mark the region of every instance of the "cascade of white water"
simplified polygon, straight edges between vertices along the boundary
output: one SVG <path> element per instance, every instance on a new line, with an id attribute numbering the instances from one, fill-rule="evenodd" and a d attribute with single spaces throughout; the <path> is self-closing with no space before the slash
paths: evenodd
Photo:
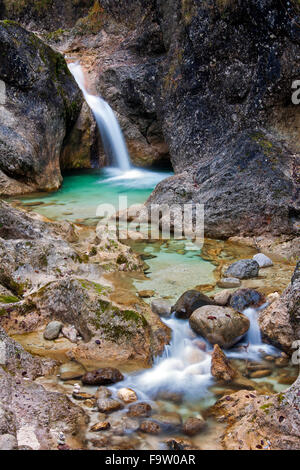
<path id="1" fill-rule="evenodd" d="M 69 63 L 69 69 L 74 77 L 94 115 L 101 134 L 103 144 L 106 154 L 113 160 L 113 164 L 123 172 L 127 172 L 131 168 L 129 156 L 124 138 L 120 127 L 116 117 L 110 105 L 100 97 L 91 94 L 86 90 L 84 76 L 81 66 L 77 63 Z"/>

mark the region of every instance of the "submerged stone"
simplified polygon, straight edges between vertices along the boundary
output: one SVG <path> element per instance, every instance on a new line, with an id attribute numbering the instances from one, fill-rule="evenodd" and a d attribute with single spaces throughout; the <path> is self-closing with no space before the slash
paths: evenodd
<path id="1" fill-rule="evenodd" d="M 106 368 L 101 368 L 91 372 L 87 372 L 82 378 L 82 383 L 89 385 L 108 385 L 116 383 L 123 380 L 124 378 L 123 374 L 119 370 L 115 368 L 108 367 Z"/>

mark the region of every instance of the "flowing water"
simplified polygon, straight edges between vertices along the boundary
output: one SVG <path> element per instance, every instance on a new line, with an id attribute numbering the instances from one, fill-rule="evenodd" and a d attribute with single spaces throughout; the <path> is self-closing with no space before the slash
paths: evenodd
<path id="1" fill-rule="evenodd" d="M 125 141 L 118 122 L 112 109 L 108 103 L 100 97 L 88 93 L 86 88 L 84 75 L 81 67 L 79 63 L 69 63 L 69 68 L 83 93 L 85 98 L 93 113 L 100 131 L 104 148 L 108 156 L 112 158 L 112 163 L 123 172 L 128 172 L 131 168 L 130 160 Z"/>

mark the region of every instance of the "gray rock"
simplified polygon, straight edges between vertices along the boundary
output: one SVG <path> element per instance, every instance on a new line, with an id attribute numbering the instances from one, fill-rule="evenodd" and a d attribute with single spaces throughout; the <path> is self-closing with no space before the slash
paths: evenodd
<path id="1" fill-rule="evenodd" d="M 248 279 L 257 277 L 259 273 L 259 265 L 257 261 L 249 259 L 245 259 L 236 262 L 230 265 L 225 272 L 226 277 L 234 277 L 240 279 Z"/>
<path id="2" fill-rule="evenodd" d="M 258 262 L 260 268 L 270 267 L 273 266 L 273 263 L 271 259 L 262 253 L 259 253 L 253 256 L 253 260 L 257 261 L 257 264 Z"/>
<path id="3" fill-rule="evenodd" d="M 232 294 L 230 301 L 230 306 L 235 310 L 241 313 L 246 309 L 250 307 L 255 308 L 259 307 L 266 302 L 265 297 L 259 292 L 253 289 L 239 289 Z"/>
<path id="4" fill-rule="evenodd" d="M 152 311 L 160 316 L 165 317 L 169 317 L 171 313 L 171 306 L 166 300 L 162 299 L 156 299 L 151 302 L 151 307 Z"/>
<path id="5" fill-rule="evenodd" d="M 4 195 L 25 193 L 35 190 L 49 190 L 58 189 L 62 181 L 60 166 L 60 157 L 65 138 L 77 119 L 83 102 L 82 95 L 75 81 L 69 71 L 66 63 L 62 55 L 54 51 L 35 35 L 27 31 L 14 22 L 6 22 L 0 21 L 0 47 L 4 54 L 0 63 L 1 97 L 1 114 L 5 119 L 0 124 L 0 194 Z"/>
<path id="6" fill-rule="evenodd" d="M 53 340 L 57 339 L 63 326 L 63 325 L 61 322 L 57 321 L 53 321 L 49 323 L 48 324 L 43 334 L 45 340 Z"/>
<path id="7" fill-rule="evenodd" d="M 63 326 L 62 331 L 63 336 L 73 343 L 76 343 L 77 341 L 77 337 L 78 333 L 75 327 L 73 326 Z"/>
<path id="8" fill-rule="evenodd" d="M 229 348 L 238 342 L 243 337 L 250 327 L 250 322 L 246 316 L 231 309 L 233 308 L 216 306 L 206 306 L 198 309 L 192 314 L 189 321 L 192 329 L 197 333 L 205 338 L 213 345 L 217 344 L 221 347 L 225 348 Z"/>
<path id="9" fill-rule="evenodd" d="M 16 450 L 18 447 L 18 443 L 16 437 L 10 434 L 2 434 L 4 435 L 0 435 L 0 451 L 9 450 Z"/>

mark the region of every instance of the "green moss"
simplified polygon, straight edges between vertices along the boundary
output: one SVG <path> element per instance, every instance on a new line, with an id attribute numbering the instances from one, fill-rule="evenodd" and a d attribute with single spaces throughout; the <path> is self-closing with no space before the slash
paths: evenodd
<path id="1" fill-rule="evenodd" d="M 194 0 L 181 0 L 181 6 L 182 6 L 181 10 L 182 14 L 182 18 L 185 24 L 185 25 L 189 25 L 196 14 L 196 6 L 193 1 Z"/>
<path id="2" fill-rule="evenodd" d="M 87 16 L 78 20 L 75 27 L 76 31 L 79 35 L 90 34 L 97 34 L 102 28 L 104 23 L 105 17 L 105 10 L 100 4 L 98 0 L 96 0 L 93 6 L 91 7 Z"/>
<path id="3" fill-rule="evenodd" d="M 47 267 L 48 265 L 48 261 L 47 256 L 46 254 L 42 254 L 39 259 L 39 262 L 42 267 Z"/>
<path id="4" fill-rule="evenodd" d="M 81 284 L 84 289 L 92 289 L 98 293 L 99 294 L 104 294 L 108 293 L 110 289 L 99 284 L 95 282 L 82 279 L 79 279 L 80 284 Z"/>
<path id="5" fill-rule="evenodd" d="M 131 310 L 124 310 L 126 311 L 122 311 L 122 315 L 126 321 L 128 321 L 136 323 L 138 325 L 142 325 L 145 327 L 147 324 L 147 322 L 145 318 L 140 314 L 135 311 Z"/>
<path id="6" fill-rule="evenodd" d="M 285 397 L 283 393 L 279 393 L 278 396 L 278 401 L 280 404 L 284 401 Z"/>
<path id="7" fill-rule="evenodd" d="M 117 264 L 125 264 L 127 263 L 127 259 L 124 254 L 119 254 L 117 258 Z"/>
<path id="8" fill-rule="evenodd" d="M 269 414 L 270 410 L 270 407 L 274 406 L 273 403 L 267 403 L 263 405 L 259 408 L 261 409 L 267 414 Z"/>
<path id="9" fill-rule="evenodd" d="M 7 275 L 0 268 L 0 275 L 1 283 L 14 294 L 19 297 L 22 296 L 25 291 L 26 287 L 26 283 L 18 283 L 11 278 L 11 277 Z"/>
<path id="10" fill-rule="evenodd" d="M 0 316 L 5 316 L 7 313 L 5 309 L 3 308 L 1 308 L 0 311 Z"/>
<path id="11" fill-rule="evenodd" d="M 96 247 L 92 247 L 91 252 L 90 250 L 89 256 L 93 256 L 97 255 L 97 248 Z"/>
<path id="12" fill-rule="evenodd" d="M 0 295 L 0 303 L 15 303 L 20 301 L 20 299 L 14 296 L 8 296 L 10 295 L 4 296 L 6 295 Z"/>

